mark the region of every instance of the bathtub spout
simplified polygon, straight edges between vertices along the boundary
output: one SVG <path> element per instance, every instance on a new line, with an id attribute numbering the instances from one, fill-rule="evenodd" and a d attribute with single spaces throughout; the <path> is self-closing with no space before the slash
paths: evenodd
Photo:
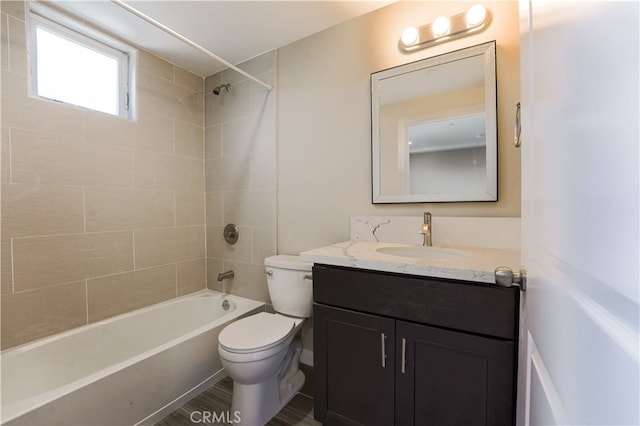
<path id="1" fill-rule="evenodd" d="M 235 275 L 233 270 L 231 270 L 221 273 L 218 274 L 217 281 L 221 282 L 222 281 L 226 279 L 230 279 L 234 278 L 234 274 Z"/>

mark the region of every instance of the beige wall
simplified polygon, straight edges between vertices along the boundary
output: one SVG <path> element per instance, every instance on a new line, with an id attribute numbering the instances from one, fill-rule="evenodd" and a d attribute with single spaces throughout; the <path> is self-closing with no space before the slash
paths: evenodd
<path id="1" fill-rule="evenodd" d="M 262 259 L 276 253 L 293 253 L 349 238 L 349 218 L 353 215 L 419 215 L 428 208 L 436 215 L 471 216 L 520 216 L 520 155 L 510 144 L 514 107 L 518 97 L 518 23 L 516 2 L 488 3 L 493 15 L 492 27 L 480 34 L 406 56 L 397 50 L 397 37 L 405 26 L 425 24 L 439 15 L 460 13 L 462 3 L 400 2 L 244 63 L 246 70 L 279 87 L 271 93 L 229 70 L 207 78 L 203 86 L 202 79 L 145 52 L 140 52 L 138 122 L 133 122 L 77 108 L 27 97 L 24 4 L 2 1 L 2 346 L 8 347 L 203 288 L 207 277 L 210 288 L 223 289 L 215 279 L 218 273 L 232 268 L 237 273 L 228 290 L 235 294 L 269 302 Z M 500 199 L 498 203 L 372 206 L 371 199 L 369 74 L 374 71 L 497 39 Z M 240 241 L 233 248 L 222 242 L 222 228 L 230 221 L 240 226 Z M 223 82 L 233 84 L 231 92 L 215 97 L 210 89 Z"/>
<path id="2" fill-rule="evenodd" d="M 466 2 L 398 2 L 397 3 L 284 47 L 279 51 L 278 156 L 278 253 L 294 253 L 343 240 L 349 239 L 349 218 L 353 215 L 401 215 L 420 216 L 426 209 L 437 215 L 520 217 L 520 154 L 511 144 L 515 109 L 519 94 L 519 42 L 517 2 L 486 2 L 493 16 L 491 26 L 481 33 L 410 54 L 402 54 L 397 47 L 399 35 L 407 25 L 419 26 L 431 22 L 439 15 L 451 15 L 465 11 Z M 376 71 L 481 43 L 497 40 L 499 165 L 499 201 L 495 203 L 464 203 L 381 205 L 371 205 L 370 110 L 370 74 Z"/>
<path id="3" fill-rule="evenodd" d="M 138 67 L 138 121 L 134 122 L 104 114 L 27 96 L 27 65 L 24 3 L 2 1 L 2 227 L 1 322 L 2 348 L 8 347 L 205 288 L 205 219 L 203 105 L 203 79 L 147 53 L 140 51 Z"/>
<path id="4" fill-rule="evenodd" d="M 205 107 L 207 219 L 207 259 L 208 287 L 217 290 L 223 290 L 221 283 L 216 280 L 218 273 L 231 269 L 235 271 L 235 278 L 227 282 L 227 292 L 265 302 L 270 302 L 264 270 L 264 258 L 276 254 L 276 89 L 269 91 L 232 70 L 226 70 L 205 79 Z M 262 80 L 276 86 L 277 52 L 269 52 L 239 66 Z M 235 245 L 228 245 L 222 236 L 224 227 L 227 223 L 233 223 L 239 227 L 239 239 Z M 223 83 L 232 83 L 231 90 L 216 96 L 211 93 L 213 88 Z"/>

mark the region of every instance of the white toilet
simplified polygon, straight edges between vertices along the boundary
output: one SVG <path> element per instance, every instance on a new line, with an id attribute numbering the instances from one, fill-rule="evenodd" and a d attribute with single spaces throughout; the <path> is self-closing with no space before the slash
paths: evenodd
<path id="1" fill-rule="evenodd" d="M 222 364 L 234 383 L 233 388 L 231 415 L 240 420 L 235 424 L 256 426 L 264 425 L 281 410 L 300 389 L 304 383 L 305 377 L 298 367 L 302 346 L 299 334 L 305 319 L 311 317 L 312 301 L 312 287 L 311 270 L 312 264 L 301 261 L 297 256 L 280 255 L 265 258 L 268 288 L 275 314 L 263 312 L 241 319 L 229 325 L 222 330 L 218 339 L 218 348 Z"/>

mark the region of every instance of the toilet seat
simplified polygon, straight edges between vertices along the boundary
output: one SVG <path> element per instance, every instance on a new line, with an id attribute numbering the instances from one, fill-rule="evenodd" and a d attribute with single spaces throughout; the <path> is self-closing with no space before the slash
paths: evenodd
<path id="1" fill-rule="evenodd" d="M 225 327 L 221 332 L 218 339 L 219 344 L 225 351 L 238 354 L 252 353 L 266 350 L 278 345 L 289 338 L 294 331 L 299 320 L 281 315 L 262 312 L 257 314 L 241 319 Z"/>

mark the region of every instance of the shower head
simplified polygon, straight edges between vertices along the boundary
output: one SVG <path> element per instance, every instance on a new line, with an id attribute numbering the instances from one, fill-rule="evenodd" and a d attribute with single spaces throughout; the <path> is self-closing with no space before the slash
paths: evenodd
<path id="1" fill-rule="evenodd" d="M 228 92 L 230 90 L 231 86 L 231 84 L 226 83 L 228 84 L 223 84 L 214 88 L 213 90 L 213 94 L 215 95 L 219 95 L 221 93 L 222 89 L 224 89 Z"/>

